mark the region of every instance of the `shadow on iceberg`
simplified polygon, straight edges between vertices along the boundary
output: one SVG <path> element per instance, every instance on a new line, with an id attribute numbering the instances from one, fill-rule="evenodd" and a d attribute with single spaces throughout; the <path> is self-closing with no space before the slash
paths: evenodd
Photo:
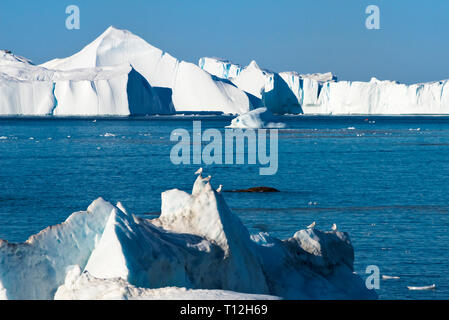
<path id="1" fill-rule="evenodd" d="M 265 234 L 251 235 L 239 219 L 228 207 L 221 193 L 213 189 L 208 180 L 198 175 L 191 194 L 176 189 L 163 192 L 160 218 L 151 220 L 140 218 L 128 213 L 121 203 L 114 206 L 100 198 L 92 203 L 87 211 L 74 213 L 62 224 L 48 228 L 21 244 L 13 244 L 0 240 L 0 297 L 10 299 L 68 299 L 155 298 L 172 289 L 182 297 L 187 289 L 194 297 L 196 290 L 201 290 L 201 297 L 229 297 L 229 290 L 236 298 L 263 299 L 279 297 L 290 299 L 357 299 L 376 298 L 376 292 L 366 289 L 361 278 L 353 273 L 354 252 L 348 234 L 338 231 L 300 230 L 292 238 L 282 241 Z"/>
<path id="2" fill-rule="evenodd" d="M 129 108 L 129 112 L 131 116 L 136 115 L 172 114 L 176 113 L 172 101 L 172 91 L 170 88 L 152 87 L 142 75 L 133 68 L 128 75 L 127 92 Z"/>
<path id="3" fill-rule="evenodd" d="M 296 97 L 288 85 L 283 78 L 276 73 L 273 73 L 273 86 L 272 90 L 262 92 L 262 99 L 264 106 L 274 114 L 284 114 L 288 113 L 293 114 L 304 114 L 303 110 Z"/>
<path id="4" fill-rule="evenodd" d="M 242 91 L 247 97 L 249 101 L 251 111 L 252 110 L 263 106 L 263 102 L 262 99 L 246 91 L 242 90 Z M 215 75 L 211 74 L 210 74 L 213 80 L 217 82 L 221 82 L 234 87 L 237 88 L 239 87 L 230 80 L 225 78 L 221 78 Z"/>

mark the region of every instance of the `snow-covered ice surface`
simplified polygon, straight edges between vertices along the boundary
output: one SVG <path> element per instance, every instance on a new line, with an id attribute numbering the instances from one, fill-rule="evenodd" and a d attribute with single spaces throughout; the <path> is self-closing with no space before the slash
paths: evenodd
<path id="1" fill-rule="evenodd" d="M 87 211 L 74 213 L 62 224 L 47 228 L 24 243 L 16 244 L 0 241 L 0 297 L 10 299 L 241 299 L 265 299 L 279 297 L 290 299 L 353 299 L 376 298 L 376 293 L 367 289 L 360 277 L 353 273 L 354 250 L 347 234 L 339 231 L 300 230 L 292 238 L 285 240 L 274 239 L 265 233 L 251 236 L 238 217 L 230 210 L 221 194 L 217 192 L 200 175 L 196 180 L 191 194 L 175 189 L 162 193 L 162 211 L 159 218 L 151 220 L 139 218 L 127 212 L 121 202 L 115 206 L 101 199 L 94 201 Z"/>
<path id="2" fill-rule="evenodd" d="M 242 293 L 224 290 L 210 289 L 191 289 L 176 287 L 168 287 L 153 289 L 136 287 L 121 278 L 102 279 L 93 277 L 87 272 L 81 273 L 80 267 L 76 266 L 68 272 L 64 285 L 60 286 L 55 295 L 55 300 L 274 300 L 279 299 L 279 297 L 267 295 L 262 295 Z"/>
<path id="3" fill-rule="evenodd" d="M 273 115 L 267 108 L 261 107 L 244 114 L 240 115 L 233 119 L 232 118 L 231 124 L 227 127 L 232 128 L 246 128 L 250 129 L 269 128 L 285 128 L 287 124 L 279 122 L 275 122 Z"/>

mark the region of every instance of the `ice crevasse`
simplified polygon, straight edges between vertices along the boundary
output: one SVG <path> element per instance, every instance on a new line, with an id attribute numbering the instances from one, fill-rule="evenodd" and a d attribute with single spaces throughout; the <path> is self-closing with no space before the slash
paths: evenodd
<path id="1" fill-rule="evenodd" d="M 152 220 L 140 218 L 128 213 L 122 204 L 113 205 L 100 198 L 94 201 L 87 210 L 74 213 L 62 224 L 50 227 L 31 237 L 24 243 L 15 244 L 0 240 L 0 299 L 173 299 L 177 298 L 196 299 L 271 299 L 275 298 L 300 299 L 353 299 L 376 298 L 375 292 L 367 289 L 360 277 L 353 272 L 354 251 L 347 233 L 337 231 L 321 231 L 317 229 L 300 230 L 292 238 L 285 240 L 276 239 L 265 233 L 251 235 L 239 219 L 228 207 L 222 194 L 214 190 L 200 175 L 196 180 L 191 194 L 177 189 L 170 190 L 162 193 L 161 217 Z"/>

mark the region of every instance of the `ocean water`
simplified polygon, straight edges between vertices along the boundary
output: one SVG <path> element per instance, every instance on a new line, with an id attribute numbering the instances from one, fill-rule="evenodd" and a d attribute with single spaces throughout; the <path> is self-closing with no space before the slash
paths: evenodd
<path id="1" fill-rule="evenodd" d="M 282 118 L 288 125 L 288 129 L 279 131 L 278 173 L 271 176 L 259 176 L 259 165 L 203 165 L 206 174 L 212 174 L 212 185 L 224 184 L 224 191 L 259 186 L 279 188 L 280 193 L 224 193 L 227 203 L 253 233 L 266 232 L 285 239 L 316 220 L 318 229 L 328 230 L 335 221 L 340 230 L 349 232 L 355 249 L 355 271 L 366 279 L 366 266 L 377 265 L 382 274 L 401 277 L 396 280 L 381 280 L 378 294 L 381 299 L 449 299 L 449 277 L 446 273 L 449 262 L 449 124 L 448 117 L 343 117 L 289 116 Z M 170 151 L 175 143 L 170 141 L 170 133 L 178 127 L 192 131 L 192 120 L 202 120 L 202 128 L 225 128 L 231 118 L 218 116 L 95 119 L 0 118 L 0 238 L 19 243 L 48 226 L 62 222 L 74 211 L 85 210 L 91 202 L 100 196 L 111 202 L 121 201 L 129 211 L 143 217 L 154 218 L 160 212 L 160 192 L 176 187 L 190 192 L 195 177 L 193 173 L 199 165 L 173 165 L 170 160 Z M 435 284 L 437 289 L 429 291 L 409 291 L 406 286 L 421 286 Z"/>

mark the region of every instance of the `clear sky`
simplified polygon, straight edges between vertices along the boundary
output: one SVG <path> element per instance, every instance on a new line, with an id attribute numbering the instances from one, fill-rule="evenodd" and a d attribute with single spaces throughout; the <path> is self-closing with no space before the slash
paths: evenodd
<path id="1" fill-rule="evenodd" d="M 355 80 L 368 80 L 373 76 L 382 79 L 396 80 L 407 83 L 449 79 L 449 0 L 340 0 L 257 0 L 106 0 L 46 0 L 32 1 L 0 0 L 0 48 L 7 49 L 39 63 L 58 57 L 66 57 L 78 51 L 100 34 L 110 25 L 130 30 L 150 43 L 170 53 L 177 58 L 196 63 L 201 56 L 219 56 L 245 65 L 253 59 L 262 67 L 276 71 L 292 70 L 304 73 L 333 71 L 340 79 Z M 65 28 L 66 7 L 72 4 L 79 5 L 81 16 L 81 29 L 69 31 Z M 368 30 L 365 26 L 365 8 L 372 3 L 380 8 L 380 30 Z"/>

